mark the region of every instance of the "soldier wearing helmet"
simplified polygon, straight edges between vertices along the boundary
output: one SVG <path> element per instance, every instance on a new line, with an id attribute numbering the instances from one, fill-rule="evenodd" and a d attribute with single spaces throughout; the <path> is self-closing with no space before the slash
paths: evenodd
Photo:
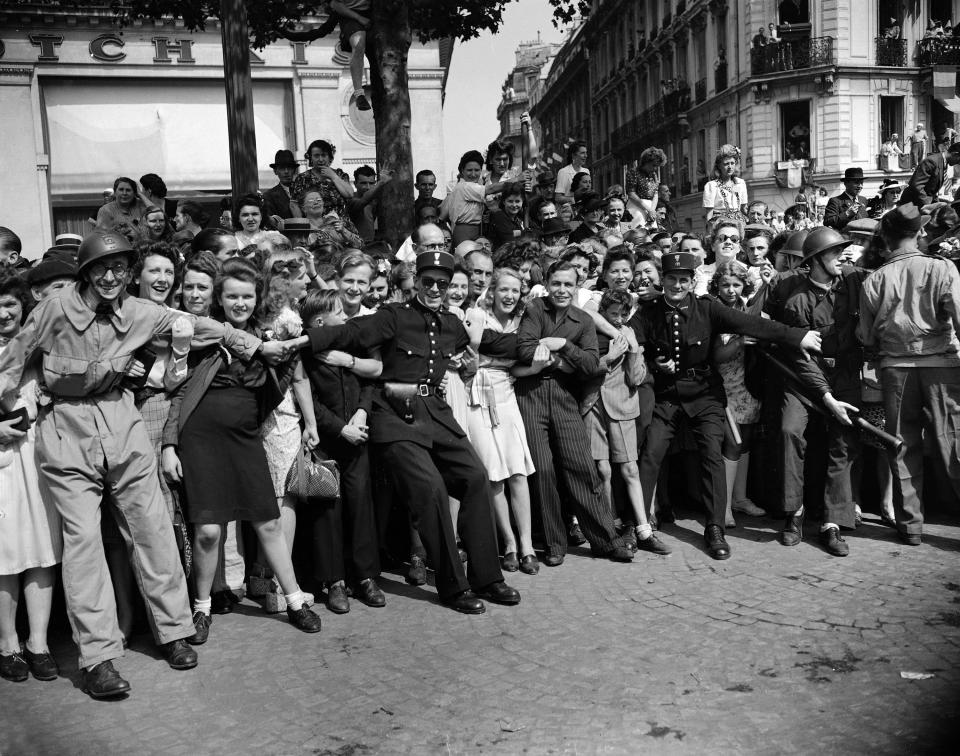
<path id="1" fill-rule="evenodd" d="M 64 524 L 63 581 L 68 615 L 79 650 L 83 689 L 96 699 L 124 695 L 130 688 L 111 663 L 124 654 L 100 531 L 102 497 L 108 490 L 119 514 L 120 529 L 128 546 L 157 642 L 173 669 L 186 669 L 197 665 L 197 655 L 184 641 L 195 632 L 171 521 L 160 491 L 156 457 L 130 390 L 121 382 L 138 349 L 165 335 L 187 336 L 195 347 L 220 342 L 246 358 L 260 351 L 266 359 L 278 359 L 289 351 L 283 341 L 263 345 L 258 338 L 207 318 L 197 318 L 139 298 L 123 296 L 136 253 L 121 234 L 97 232 L 84 239 L 78 251 L 77 281 L 50 294 L 39 303 L 0 356 L 0 409 L 10 412 L 24 368 L 35 355 L 42 360 L 42 377 L 51 401 L 38 415 L 36 426 L 36 452 L 40 477 L 52 497 Z"/>
<path id="2" fill-rule="evenodd" d="M 824 504 L 819 540 L 826 551 L 835 556 L 846 556 L 850 549 L 840 534 L 840 528 L 851 529 L 855 526 L 855 510 L 850 473 L 857 438 L 848 413 L 857 411 L 856 407 L 835 396 L 835 382 L 842 381 L 845 371 L 838 370 L 834 318 L 838 289 L 842 278 L 841 255 L 850 242 L 840 233 L 829 227 L 819 227 L 809 233 L 803 243 L 801 265 L 809 267 L 809 273 L 801 274 L 783 305 L 780 319 L 788 325 L 816 330 L 824 336 L 824 351 L 821 357 L 811 360 L 795 359 L 793 363 L 798 376 L 809 391 L 817 395 L 834 416 L 827 428 L 829 449 Z M 805 513 L 803 498 L 806 445 L 805 434 L 809 422 L 820 422 L 817 416 L 812 417 L 800 399 L 796 387 L 788 385 L 783 393 L 781 431 L 784 479 L 783 486 L 784 495 L 783 508 L 788 515 L 779 539 L 784 546 L 794 546 L 802 542 Z"/>

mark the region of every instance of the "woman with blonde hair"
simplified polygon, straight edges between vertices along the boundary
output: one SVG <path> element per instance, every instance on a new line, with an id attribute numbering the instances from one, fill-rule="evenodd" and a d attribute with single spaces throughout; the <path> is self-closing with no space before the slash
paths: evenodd
<path id="1" fill-rule="evenodd" d="M 737 147 L 726 143 L 718 151 L 714 165 L 714 178 L 706 183 L 703 192 L 703 207 L 706 211 L 706 221 L 718 215 L 741 217 L 748 203 L 748 192 L 746 182 L 739 177 L 741 150 Z"/>

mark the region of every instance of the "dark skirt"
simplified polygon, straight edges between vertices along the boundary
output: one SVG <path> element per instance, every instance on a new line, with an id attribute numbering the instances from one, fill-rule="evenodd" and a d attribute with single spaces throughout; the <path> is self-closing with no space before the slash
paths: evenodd
<path id="1" fill-rule="evenodd" d="M 258 425 L 258 408 L 256 394 L 251 390 L 239 387 L 209 389 L 187 421 L 181 433 L 179 451 L 183 475 L 187 521 L 196 524 L 214 524 L 240 520 L 258 522 L 279 518 L 279 510 Z"/>

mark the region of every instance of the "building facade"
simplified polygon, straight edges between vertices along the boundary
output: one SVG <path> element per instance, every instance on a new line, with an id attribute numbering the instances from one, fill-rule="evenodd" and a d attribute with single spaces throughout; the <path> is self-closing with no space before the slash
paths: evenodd
<path id="1" fill-rule="evenodd" d="M 213 18 L 203 32 L 190 33 L 172 19 L 117 28 L 106 11 L 78 13 L 65 4 L 63 9 L 25 5 L 0 8 L 0 133 L 4 134 L 3 180 L 0 184 L 0 224 L 14 229 L 23 239 L 25 256 L 37 257 L 50 245 L 57 232 L 85 233 L 116 177 L 156 173 L 166 181 L 170 198 L 195 198 L 210 206 L 231 191 L 220 26 Z M 350 173 L 361 164 L 377 165 L 372 111 L 359 112 L 353 103 L 348 61 L 335 34 L 311 43 L 276 42 L 263 50 L 250 50 L 258 163 L 261 189 L 277 184 L 269 165 L 278 149 L 290 149 L 305 166 L 304 148 L 314 139 L 323 138 L 337 147 L 334 164 Z M 453 46 L 448 42 L 411 45 L 408 62 L 412 125 L 410 130 L 414 165 L 429 165 L 443 176 L 445 167 L 441 122 L 444 88 Z"/>
<path id="2" fill-rule="evenodd" d="M 868 197 L 885 176 L 909 176 L 910 158 L 881 170 L 880 144 L 896 132 L 901 149 L 910 153 L 909 137 L 921 122 L 930 137 L 954 124 L 955 77 L 960 57 L 960 39 L 923 39 L 930 20 L 960 19 L 960 2 L 953 0 L 874 1 L 764 0 L 594 0 L 591 11 L 555 55 L 541 87 L 531 93 L 532 111 L 540 125 L 545 155 L 565 155 L 564 145 L 572 139 L 586 139 L 590 147 L 589 165 L 602 186 L 620 183 L 643 149 L 652 145 L 663 149 L 670 160 L 661 177 L 671 188 L 680 224 L 697 231 L 704 228 L 700 189 L 711 176 L 716 150 L 726 142 L 742 149 L 742 174 L 751 187 L 751 199 L 762 199 L 777 211 L 793 205 L 799 190 L 837 192 L 845 167 L 863 168 Z"/>
<path id="3" fill-rule="evenodd" d="M 514 145 L 514 154 L 519 164 L 522 144 L 521 114 L 530 108 L 529 95 L 536 85 L 543 69 L 560 48 L 559 44 L 544 44 L 540 39 L 521 43 L 516 51 L 516 65 L 507 76 L 502 88 L 502 97 L 497 112 L 497 117 L 500 124 L 498 139 L 508 141 Z"/>

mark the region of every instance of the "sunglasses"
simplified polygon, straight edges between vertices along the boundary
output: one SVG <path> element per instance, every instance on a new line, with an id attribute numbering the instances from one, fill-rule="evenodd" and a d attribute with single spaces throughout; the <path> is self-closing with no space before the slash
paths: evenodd
<path id="1" fill-rule="evenodd" d="M 305 266 L 302 260 L 296 259 L 275 261 L 271 267 L 272 274 L 277 274 L 298 275 L 305 270 Z"/>
<path id="2" fill-rule="evenodd" d="M 740 236 L 736 235 L 719 235 L 717 238 L 718 241 L 723 242 L 731 242 L 736 243 L 740 242 Z"/>
<path id="3" fill-rule="evenodd" d="M 440 279 L 429 277 L 421 277 L 420 281 L 422 286 L 425 290 L 429 290 L 435 287 L 441 292 L 446 291 L 450 284 L 450 280 L 441 278 Z"/>

